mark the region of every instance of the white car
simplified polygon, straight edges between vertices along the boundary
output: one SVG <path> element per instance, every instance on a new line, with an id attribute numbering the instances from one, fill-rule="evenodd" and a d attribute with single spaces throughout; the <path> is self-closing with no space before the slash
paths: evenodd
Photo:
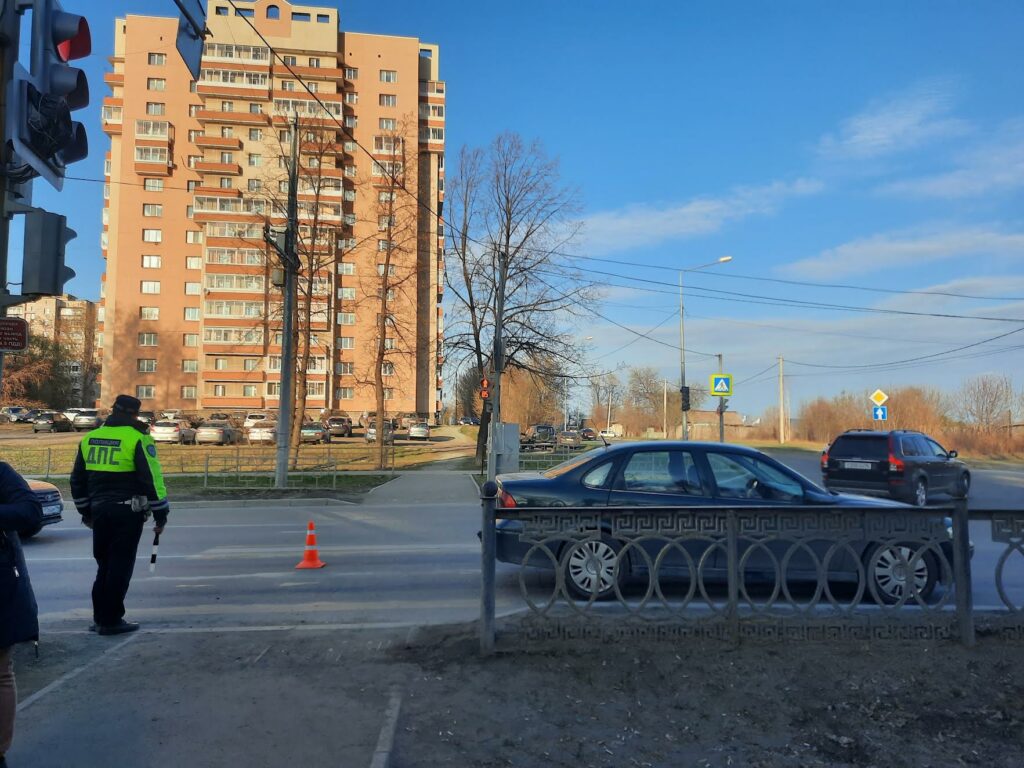
<path id="1" fill-rule="evenodd" d="M 272 444 L 276 444 L 276 433 L 277 435 L 276 423 L 262 423 L 249 429 L 247 435 L 250 443 Z"/>
<path id="2" fill-rule="evenodd" d="M 62 413 L 69 421 L 73 422 L 76 415 L 80 412 L 87 409 L 79 407 L 75 407 L 66 409 Z"/>
<path id="3" fill-rule="evenodd" d="M 243 423 L 243 428 L 247 430 L 253 427 L 272 420 L 272 416 L 270 414 L 263 412 L 255 412 L 247 414 Z"/>
<path id="4" fill-rule="evenodd" d="M 614 431 L 605 429 L 607 430 L 600 430 L 599 437 L 607 439 L 614 439 L 618 437 L 618 436 Z"/>
<path id="5" fill-rule="evenodd" d="M 150 434 L 155 442 L 161 442 L 181 444 L 195 444 L 196 431 L 187 421 L 181 420 L 164 419 L 156 422 L 150 427 Z"/>
<path id="6" fill-rule="evenodd" d="M 425 422 L 418 422 L 410 425 L 408 432 L 408 436 L 410 440 L 430 440 L 430 426 Z"/>

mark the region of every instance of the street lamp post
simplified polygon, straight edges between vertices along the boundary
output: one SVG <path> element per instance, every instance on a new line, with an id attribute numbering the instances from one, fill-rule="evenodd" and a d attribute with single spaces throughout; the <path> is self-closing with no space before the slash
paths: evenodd
<path id="1" fill-rule="evenodd" d="M 685 337 L 683 276 L 685 272 L 692 272 L 732 261 L 733 256 L 723 256 L 712 262 L 679 271 L 679 320 L 680 342 L 680 377 L 681 383 L 680 387 L 682 419 L 682 426 L 681 439 L 688 440 L 688 420 L 686 404 L 683 400 L 686 389 L 685 358 Z"/>

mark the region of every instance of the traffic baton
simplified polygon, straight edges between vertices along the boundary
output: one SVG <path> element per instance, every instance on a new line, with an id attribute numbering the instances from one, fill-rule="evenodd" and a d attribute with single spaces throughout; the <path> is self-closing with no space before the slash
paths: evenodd
<path id="1" fill-rule="evenodd" d="M 151 555 L 149 571 L 152 573 L 155 569 L 158 553 L 158 549 L 160 537 L 160 532 L 155 533 Z"/>

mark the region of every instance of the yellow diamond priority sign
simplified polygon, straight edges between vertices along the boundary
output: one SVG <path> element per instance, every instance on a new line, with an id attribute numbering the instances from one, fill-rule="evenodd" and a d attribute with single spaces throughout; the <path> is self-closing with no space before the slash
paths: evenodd
<path id="1" fill-rule="evenodd" d="M 888 396 L 885 392 L 880 389 L 876 389 L 870 396 L 870 400 L 877 406 L 881 406 L 888 400 Z"/>

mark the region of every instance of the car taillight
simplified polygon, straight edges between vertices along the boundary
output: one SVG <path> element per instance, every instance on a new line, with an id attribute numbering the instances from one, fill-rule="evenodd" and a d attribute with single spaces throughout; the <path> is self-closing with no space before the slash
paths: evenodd
<path id="1" fill-rule="evenodd" d="M 888 437 L 888 455 L 889 473 L 904 473 L 904 462 L 895 456 L 894 449 L 894 440 L 891 434 Z"/>
<path id="2" fill-rule="evenodd" d="M 822 471 L 826 470 L 828 466 L 829 456 L 827 450 L 822 452 L 821 459 L 821 467 Z"/>
<path id="3" fill-rule="evenodd" d="M 515 508 L 517 505 L 513 496 L 503 489 L 499 495 L 497 501 L 497 506 L 500 508 Z"/>

